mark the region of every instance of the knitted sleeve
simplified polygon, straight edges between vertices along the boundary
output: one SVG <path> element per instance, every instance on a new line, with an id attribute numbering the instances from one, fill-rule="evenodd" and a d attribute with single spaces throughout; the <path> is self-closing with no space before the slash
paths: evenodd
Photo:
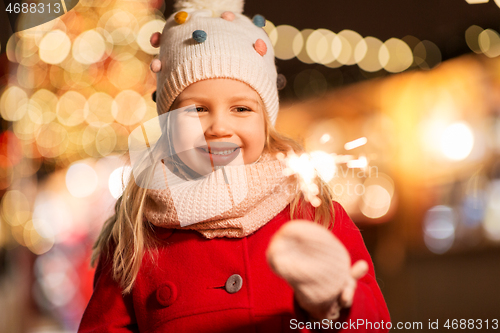
<path id="1" fill-rule="evenodd" d="M 112 277 L 112 261 L 105 258 L 100 258 L 97 266 L 94 279 L 94 291 L 84 313 L 79 327 L 78 332 L 111 333 L 139 332 L 136 322 L 133 306 L 131 294 L 122 295 L 122 290 L 118 284 Z"/>
<path id="2" fill-rule="evenodd" d="M 335 223 L 333 228 L 333 232 L 348 250 L 353 264 L 357 261 L 361 259 L 365 260 L 369 266 L 369 271 L 364 277 L 358 280 L 357 287 L 355 292 L 352 307 L 341 310 L 340 317 L 334 325 L 334 327 L 338 327 L 342 326 L 342 332 L 387 332 L 387 322 L 390 322 L 390 317 L 387 306 L 381 291 L 376 281 L 373 263 L 364 243 L 360 232 L 358 228 L 353 222 L 344 209 L 338 202 L 334 202 L 335 214 Z"/>

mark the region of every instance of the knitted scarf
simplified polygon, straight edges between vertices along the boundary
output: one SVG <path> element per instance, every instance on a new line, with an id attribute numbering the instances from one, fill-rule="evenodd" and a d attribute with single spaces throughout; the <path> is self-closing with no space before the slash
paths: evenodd
<path id="1" fill-rule="evenodd" d="M 270 154 L 263 154 L 261 159 L 257 163 L 237 166 L 227 166 L 199 179 L 188 181 L 181 181 L 164 166 L 162 171 L 169 185 L 160 189 L 147 189 L 144 216 L 149 222 L 158 227 L 196 230 L 208 239 L 219 237 L 241 238 L 251 234 L 272 219 L 290 203 L 296 194 L 295 177 L 283 176 L 284 162 L 277 160 Z"/>

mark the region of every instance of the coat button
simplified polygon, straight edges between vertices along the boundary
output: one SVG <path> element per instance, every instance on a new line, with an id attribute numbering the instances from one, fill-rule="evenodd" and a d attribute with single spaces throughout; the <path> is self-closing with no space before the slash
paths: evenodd
<path id="1" fill-rule="evenodd" d="M 243 283 L 243 280 L 241 276 L 237 274 L 232 274 L 227 280 L 225 286 L 226 291 L 231 294 L 238 292 L 241 288 Z"/>
<path id="2" fill-rule="evenodd" d="M 162 306 L 167 307 L 174 303 L 177 298 L 177 290 L 175 285 L 171 282 L 165 282 L 156 292 L 156 296 L 157 300 Z"/>

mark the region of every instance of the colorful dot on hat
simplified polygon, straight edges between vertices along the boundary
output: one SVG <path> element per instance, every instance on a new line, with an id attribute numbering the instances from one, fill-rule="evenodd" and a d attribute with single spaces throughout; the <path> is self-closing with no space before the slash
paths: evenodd
<path id="1" fill-rule="evenodd" d="M 184 11 L 179 11 L 181 12 L 176 13 L 174 17 L 175 22 L 179 24 L 181 24 L 185 23 L 188 18 L 188 13 Z"/>
<path id="2" fill-rule="evenodd" d="M 152 34 L 150 38 L 150 42 L 153 47 L 158 48 L 160 45 L 161 34 L 160 32 L 156 32 Z"/>
<path id="3" fill-rule="evenodd" d="M 207 33 L 205 31 L 201 30 L 195 30 L 192 35 L 192 38 L 199 43 L 201 43 L 205 41 L 207 37 Z"/>
<path id="4" fill-rule="evenodd" d="M 157 73 L 161 70 L 162 64 L 161 66 L 161 61 L 158 59 L 153 59 L 150 65 L 150 70 L 151 68 L 152 72 Z"/>
<path id="5" fill-rule="evenodd" d="M 262 28 L 263 27 L 264 27 L 266 23 L 266 19 L 262 15 L 258 14 L 254 16 L 252 20 L 255 25 Z"/>
<path id="6" fill-rule="evenodd" d="M 282 90 L 286 86 L 287 82 L 286 78 L 283 74 L 279 73 L 277 77 L 277 88 L 278 90 Z"/>
<path id="7" fill-rule="evenodd" d="M 235 14 L 233 12 L 229 11 L 226 11 L 221 14 L 221 18 L 223 18 L 225 20 L 229 21 L 233 21 L 235 17 Z"/>
<path id="8" fill-rule="evenodd" d="M 263 40 L 261 39 L 257 39 L 254 45 L 255 50 L 262 56 L 264 56 L 267 52 L 267 46 Z"/>

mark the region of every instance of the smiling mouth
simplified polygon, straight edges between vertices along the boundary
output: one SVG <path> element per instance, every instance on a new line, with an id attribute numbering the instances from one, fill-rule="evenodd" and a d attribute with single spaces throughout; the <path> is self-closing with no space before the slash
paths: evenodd
<path id="1" fill-rule="evenodd" d="M 223 150 L 219 149 L 214 149 L 206 147 L 200 147 L 201 149 L 207 153 L 215 155 L 229 155 L 236 151 L 239 147 L 232 149 L 227 149 Z"/>

